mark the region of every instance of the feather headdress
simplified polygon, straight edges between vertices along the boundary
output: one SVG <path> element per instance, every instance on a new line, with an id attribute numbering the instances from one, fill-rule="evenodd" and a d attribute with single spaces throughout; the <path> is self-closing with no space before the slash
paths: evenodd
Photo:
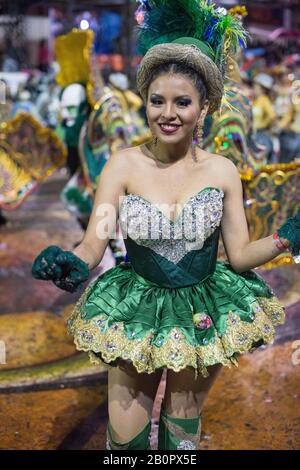
<path id="1" fill-rule="evenodd" d="M 223 69 L 227 53 L 229 49 L 235 49 L 245 45 L 247 34 L 238 18 L 230 14 L 223 14 L 227 11 L 222 8 L 218 8 L 208 0 L 142 0 L 140 11 L 144 9 L 144 14 L 143 21 L 140 25 L 139 38 L 139 50 L 143 55 L 152 47 L 158 44 L 176 42 L 180 38 L 192 38 L 196 40 L 194 44 L 199 46 L 200 50 L 211 58 L 219 68 Z"/>
<path id="2" fill-rule="evenodd" d="M 225 73 L 227 54 L 246 44 L 247 34 L 238 18 L 229 14 L 223 8 L 218 8 L 208 0 L 142 0 L 136 16 L 139 26 L 138 45 L 140 53 L 147 56 L 153 47 L 180 44 L 184 46 L 193 46 L 199 50 L 198 60 L 202 60 L 204 55 L 216 66 L 221 75 L 215 70 L 213 81 L 221 80 Z M 206 61 L 205 68 L 211 68 L 210 73 L 206 73 L 206 81 L 213 70 Z M 179 48 L 174 48 L 174 55 L 178 52 Z M 195 56 L 191 65 L 195 66 Z M 159 54 L 159 47 L 154 49 Z M 165 61 L 169 60 L 168 52 Z M 203 72 L 203 63 L 200 71 Z"/>

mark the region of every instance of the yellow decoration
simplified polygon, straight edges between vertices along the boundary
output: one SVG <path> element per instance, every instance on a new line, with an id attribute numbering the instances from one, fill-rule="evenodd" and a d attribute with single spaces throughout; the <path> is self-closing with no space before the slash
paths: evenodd
<path id="1" fill-rule="evenodd" d="M 300 172 L 300 163 L 296 162 L 290 162 L 292 163 L 280 164 L 270 164 L 262 166 L 259 170 L 259 174 L 263 173 L 264 172 L 270 174 L 274 173 L 276 171 L 281 173 L 279 173 L 282 177 L 283 172 L 294 171 L 298 173 Z M 250 167 L 244 167 L 242 171 L 241 172 L 241 179 L 244 181 L 249 181 L 253 179 L 254 179 L 255 175 L 252 168 Z"/>
<path id="2" fill-rule="evenodd" d="M 293 258 L 290 256 L 284 255 L 280 255 L 273 260 L 263 265 L 262 268 L 267 270 L 272 269 L 285 264 L 295 264 Z"/>
<path id="3" fill-rule="evenodd" d="M 284 164 L 271 164 L 263 166 L 259 171 L 254 171 L 250 168 L 244 167 L 240 174 L 243 183 L 246 205 L 245 209 L 250 231 L 250 240 L 256 240 L 266 237 L 273 233 L 289 216 L 293 215 L 300 202 L 300 190 L 298 182 L 300 175 L 300 164 L 295 162 Z M 287 253 L 283 253 L 261 267 L 264 269 L 271 269 L 284 264 L 294 264 L 293 258 Z"/>
<path id="4" fill-rule="evenodd" d="M 43 180 L 54 172 L 59 167 L 65 163 L 67 156 L 67 152 L 65 147 L 53 130 L 42 126 L 30 113 L 19 112 L 16 117 L 8 121 L 6 127 L 0 131 L 0 147 L 11 150 L 12 158 L 34 178 L 38 180 Z"/>
<path id="5" fill-rule="evenodd" d="M 18 199 L 18 193 L 25 187 L 29 187 L 32 180 L 30 175 L 22 168 L 18 164 L 14 162 L 10 156 L 4 150 L 0 148 L 0 206 L 6 206 L 6 204 L 10 204 L 10 202 Z M 2 176 L 6 173 L 6 177 Z"/>
<path id="6" fill-rule="evenodd" d="M 66 148 L 52 129 L 45 128 L 31 115 L 27 113 L 19 112 L 16 117 L 6 122 L 6 126 L 1 126 L 0 131 L 0 206 L 8 210 L 12 210 L 18 207 L 36 186 L 40 182 L 44 180 L 65 163 L 67 156 Z"/>
<path id="7" fill-rule="evenodd" d="M 221 153 L 221 152 L 222 147 L 227 143 L 228 144 L 227 138 L 222 136 L 216 136 L 214 139 L 216 146 L 216 153 Z"/>
<path id="8" fill-rule="evenodd" d="M 56 77 L 56 81 L 61 87 L 65 87 L 75 82 L 86 83 L 89 81 L 91 72 L 91 51 L 94 35 L 93 31 L 89 29 L 84 31 L 73 28 L 72 32 L 66 35 L 58 36 L 55 40 L 54 48 L 56 59 L 60 66 L 60 70 Z"/>
<path id="9" fill-rule="evenodd" d="M 232 8 L 228 10 L 228 13 L 232 16 L 237 16 L 246 17 L 248 14 L 247 8 L 243 5 L 239 6 L 239 5 L 237 6 Z"/>

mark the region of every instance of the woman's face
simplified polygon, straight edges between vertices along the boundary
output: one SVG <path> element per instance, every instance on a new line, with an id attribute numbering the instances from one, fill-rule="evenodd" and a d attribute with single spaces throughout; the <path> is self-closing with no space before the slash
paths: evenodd
<path id="1" fill-rule="evenodd" d="M 208 107 L 207 103 L 201 110 L 199 94 L 192 81 L 183 75 L 175 74 L 159 75 L 149 86 L 146 109 L 149 125 L 152 132 L 161 142 L 174 144 L 188 137 L 190 139 L 198 122 L 204 120 Z"/>

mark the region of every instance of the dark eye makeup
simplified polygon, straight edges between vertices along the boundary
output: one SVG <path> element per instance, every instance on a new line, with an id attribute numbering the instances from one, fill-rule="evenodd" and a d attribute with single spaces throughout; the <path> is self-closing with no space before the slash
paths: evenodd
<path id="1" fill-rule="evenodd" d="M 182 98 L 178 100 L 177 103 L 180 106 L 187 106 L 191 104 L 192 102 L 192 100 L 188 98 L 182 99 Z"/>
<path id="2" fill-rule="evenodd" d="M 193 102 L 192 101 L 190 98 L 186 98 L 180 97 L 176 100 L 176 104 L 180 106 L 184 106 L 184 107 L 189 105 Z M 162 104 L 163 100 L 161 97 L 154 95 L 153 94 L 150 98 L 150 102 L 155 105 L 159 105 Z"/>

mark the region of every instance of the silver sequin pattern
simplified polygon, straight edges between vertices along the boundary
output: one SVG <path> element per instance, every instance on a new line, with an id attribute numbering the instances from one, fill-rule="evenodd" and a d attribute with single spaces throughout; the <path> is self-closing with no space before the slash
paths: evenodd
<path id="1" fill-rule="evenodd" d="M 196 450 L 196 446 L 195 445 L 192 441 L 188 440 L 182 440 L 177 447 L 177 450 Z"/>
<path id="2" fill-rule="evenodd" d="M 129 194 L 124 197 L 120 206 L 120 225 L 124 239 L 128 236 L 138 244 L 147 247 L 176 264 L 191 250 L 201 250 L 205 241 L 215 230 L 220 224 L 223 212 L 223 202 L 224 192 L 220 189 L 212 188 L 208 188 L 189 198 L 174 223 L 166 214 L 168 209 L 162 210 L 163 206 L 152 203 L 138 195 Z"/>

